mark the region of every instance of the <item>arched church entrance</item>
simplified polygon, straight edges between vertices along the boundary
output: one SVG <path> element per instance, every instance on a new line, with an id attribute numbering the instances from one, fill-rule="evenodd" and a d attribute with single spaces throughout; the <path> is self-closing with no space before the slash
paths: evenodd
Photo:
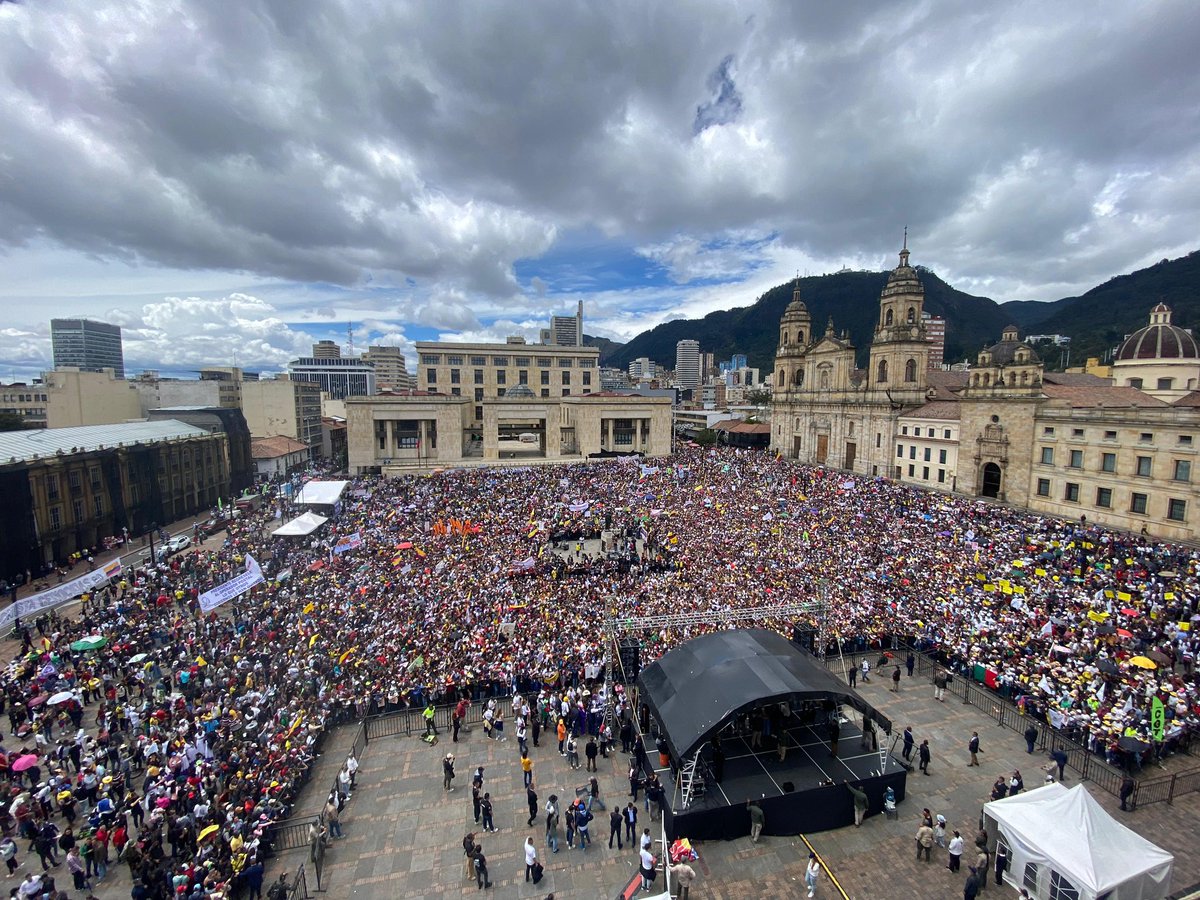
<path id="1" fill-rule="evenodd" d="M 1002 478 L 1002 471 L 996 463 L 990 462 L 984 465 L 982 472 L 982 481 L 980 493 L 981 496 L 993 498 L 999 498 Z"/>

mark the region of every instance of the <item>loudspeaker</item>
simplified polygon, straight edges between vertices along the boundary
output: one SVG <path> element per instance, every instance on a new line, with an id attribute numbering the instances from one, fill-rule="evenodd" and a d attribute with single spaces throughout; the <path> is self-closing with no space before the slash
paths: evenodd
<path id="1" fill-rule="evenodd" d="M 627 638 L 620 641 L 617 648 L 619 664 L 613 674 L 613 680 L 631 684 L 635 682 L 640 673 L 640 643 L 636 640 Z"/>

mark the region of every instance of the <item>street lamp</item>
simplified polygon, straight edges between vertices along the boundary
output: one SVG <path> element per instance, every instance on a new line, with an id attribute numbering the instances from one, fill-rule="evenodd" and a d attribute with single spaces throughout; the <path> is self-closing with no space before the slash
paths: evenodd
<path id="1" fill-rule="evenodd" d="M 155 565 L 156 561 L 154 547 L 154 537 L 158 527 L 156 522 L 151 524 L 149 532 L 149 546 L 150 554 L 149 561 L 151 565 Z"/>

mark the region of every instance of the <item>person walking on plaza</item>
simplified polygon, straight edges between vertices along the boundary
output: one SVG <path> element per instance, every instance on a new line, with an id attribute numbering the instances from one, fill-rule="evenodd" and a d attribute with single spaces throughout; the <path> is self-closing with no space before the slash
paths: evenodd
<path id="1" fill-rule="evenodd" d="M 485 792 L 480 805 L 483 828 L 485 832 L 495 832 L 499 830 L 495 828 L 493 821 L 493 806 L 489 792 Z"/>
<path id="2" fill-rule="evenodd" d="M 1069 758 L 1067 753 L 1063 749 L 1059 748 L 1053 751 L 1049 754 L 1055 765 L 1057 766 L 1059 783 L 1065 780 L 1065 768 Z"/>
<path id="3" fill-rule="evenodd" d="M 904 729 L 903 736 L 903 744 L 902 757 L 911 764 L 915 741 L 911 724 Z"/>
<path id="4" fill-rule="evenodd" d="M 464 698 L 459 700 L 453 712 L 452 726 L 453 730 L 452 737 L 453 742 L 459 742 L 459 733 L 465 719 L 470 703 L 468 699 Z"/>
<path id="5" fill-rule="evenodd" d="M 944 702 L 944 695 L 949 679 L 948 673 L 944 671 L 939 671 L 934 677 L 934 699 L 939 701 Z"/>
<path id="6" fill-rule="evenodd" d="M 452 781 L 455 776 L 454 767 L 454 757 L 452 753 L 447 753 L 443 761 L 443 787 L 445 791 L 453 791 Z"/>
<path id="7" fill-rule="evenodd" d="M 928 742 L 928 739 L 924 739 L 918 748 L 919 766 L 920 771 L 927 776 L 930 774 L 928 768 L 931 761 L 931 755 Z"/>
<path id="8" fill-rule="evenodd" d="M 527 827 L 532 825 L 536 819 L 539 811 L 538 800 L 538 796 L 531 781 L 527 786 L 527 802 L 530 815 L 527 823 Z"/>
<path id="9" fill-rule="evenodd" d="M 690 887 L 697 877 L 695 870 L 684 862 L 670 866 L 671 881 L 680 888 L 676 900 L 689 900 Z"/>
<path id="10" fill-rule="evenodd" d="M 1130 811 L 1129 803 L 1136 787 L 1136 783 L 1130 774 L 1126 774 L 1119 788 L 1120 808 L 1123 811 Z"/>
<path id="11" fill-rule="evenodd" d="M 621 834 L 622 828 L 622 812 L 615 806 L 610 812 L 610 834 L 608 842 L 609 849 L 612 849 L 614 836 L 617 842 L 617 850 L 623 849 Z"/>
<path id="12" fill-rule="evenodd" d="M 473 863 L 475 870 L 477 882 L 477 886 L 480 890 L 492 887 L 487 866 L 486 856 L 484 855 L 482 843 L 476 845 L 473 856 Z"/>
<path id="13" fill-rule="evenodd" d="M 1038 735 L 1038 731 L 1036 725 L 1030 723 L 1024 732 L 1024 736 L 1027 747 L 1027 754 L 1033 754 L 1035 745 Z"/>
<path id="14" fill-rule="evenodd" d="M 869 803 L 868 797 L 865 792 L 851 784 L 848 780 L 844 780 L 844 784 L 848 789 L 852 796 L 854 811 L 854 821 L 855 827 L 860 827 L 866 814 Z"/>
<path id="15" fill-rule="evenodd" d="M 968 748 L 970 755 L 970 759 L 969 766 L 979 766 L 978 755 L 980 751 L 980 740 L 977 731 L 974 731 L 968 743 Z"/>
<path id="16" fill-rule="evenodd" d="M 870 682 L 869 674 L 870 670 L 870 663 L 865 657 L 861 663 L 861 672 L 862 680 L 865 684 Z"/>
<path id="17" fill-rule="evenodd" d="M 906 660 L 906 665 L 908 677 L 913 677 L 916 663 L 916 658 L 914 653 L 910 650 L 907 655 Z"/>
<path id="18" fill-rule="evenodd" d="M 632 845 L 634 844 L 636 835 L 636 828 L 638 820 L 638 812 L 635 802 L 630 802 L 623 811 L 623 817 L 625 824 L 625 831 L 626 841 Z"/>
<path id="19" fill-rule="evenodd" d="M 856 687 L 858 672 L 857 666 L 852 665 L 848 667 L 848 684 L 851 689 L 855 689 Z"/>
<path id="20" fill-rule="evenodd" d="M 963 895 L 964 900 L 976 900 L 980 890 L 980 880 L 975 867 L 970 867 L 970 872 L 964 884 Z"/>
<path id="21" fill-rule="evenodd" d="M 462 843 L 464 854 L 464 875 L 469 880 L 474 874 L 473 854 L 476 846 L 474 833 L 469 833 L 464 836 Z"/>
<path id="22" fill-rule="evenodd" d="M 964 842 L 958 830 L 954 830 L 953 835 L 948 846 L 948 861 L 947 868 L 951 871 L 956 872 L 960 870 L 961 857 L 964 846 Z"/>
<path id="23" fill-rule="evenodd" d="M 473 780 L 472 787 L 472 800 L 474 820 L 475 824 L 479 824 L 481 815 L 481 800 L 482 796 L 480 783 Z"/>
<path id="24" fill-rule="evenodd" d="M 931 853 L 934 842 L 934 829 L 923 821 L 916 834 L 917 852 L 917 861 L 921 859 L 923 854 L 926 862 L 931 861 Z"/>
<path id="25" fill-rule="evenodd" d="M 523 774 L 523 779 L 524 785 L 528 787 L 532 783 L 533 779 L 532 773 L 533 765 L 532 759 L 528 756 L 527 751 L 523 751 L 520 762 Z"/>
<path id="26" fill-rule="evenodd" d="M 589 736 L 588 740 L 585 746 L 586 768 L 587 772 L 598 772 L 597 764 L 598 745 L 594 736 Z"/>
<path id="27" fill-rule="evenodd" d="M 648 847 L 643 846 L 639 852 L 639 871 L 642 881 L 642 889 L 646 891 L 650 890 L 655 877 L 656 861 L 654 855 Z"/>
<path id="28" fill-rule="evenodd" d="M 551 794 L 546 805 L 546 836 L 547 844 L 553 853 L 558 853 L 558 827 L 560 818 L 557 795 Z"/>
<path id="29" fill-rule="evenodd" d="M 765 823 L 765 816 L 764 812 L 757 802 L 753 800 L 748 800 L 747 805 L 751 821 L 750 836 L 752 843 L 757 843 L 764 827 Z"/>
<path id="30" fill-rule="evenodd" d="M 893 672 L 892 677 L 893 686 L 892 689 L 893 692 L 899 692 L 901 677 L 900 665 L 896 665 Z"/>
<path id="31" fill-rule="evenodd" d="M 534 871 L 534 867 L 538 864 L 536 848 L 532 836 L 528 836 L 524 845 L 525 869 L 525 878 L 526 882 L 531 882 Z"/>
<path id="32" fill-rule="evenodd" d="M 817 854 L 813 853 L 808 853 L 808 863 L 804 868 L 804 884 L 808 889 L 808 896 L 813 897 L 817 896 L 817 878 L 821 873 L 821 865 L 817 860 Z"/>

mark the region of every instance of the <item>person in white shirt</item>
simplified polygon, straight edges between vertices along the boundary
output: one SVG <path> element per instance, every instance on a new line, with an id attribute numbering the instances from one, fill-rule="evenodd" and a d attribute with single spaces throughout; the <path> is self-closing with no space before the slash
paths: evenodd
<path id="1" fill-rule="evenodd" d="M 810 853 L 806 868 L 805 878 L 805 882 L 808 888 L 807 897 L 811 898 L 815 896 L 816 885 L 820 870 L 820 864 L 817 860 L 814 853 Z"/>
<path id="2" fill-rule="evenodd" d="M 649 891 L 653 880 L 656 863 L 654 856 L 645 845 L 640 851 L 640 873 L 642 880 L 642 889 Z"/>
<path id="3" fill-rule="evenodd" d="M 959 871 L 964 842 L 958 830 L 954 830 L 953 835 L 949 843 L 948 849 L 949 859 L 947 868 L 952 871 Z"/>
<path id="4" fill-rule="evenodd" d="M 528 836 L 524 846 L 525 862 L 526 868 L 525 879 L 528 883 L 531 879 L 534 865 L 537 863 L 537 855 L 532 836 Z"/>

